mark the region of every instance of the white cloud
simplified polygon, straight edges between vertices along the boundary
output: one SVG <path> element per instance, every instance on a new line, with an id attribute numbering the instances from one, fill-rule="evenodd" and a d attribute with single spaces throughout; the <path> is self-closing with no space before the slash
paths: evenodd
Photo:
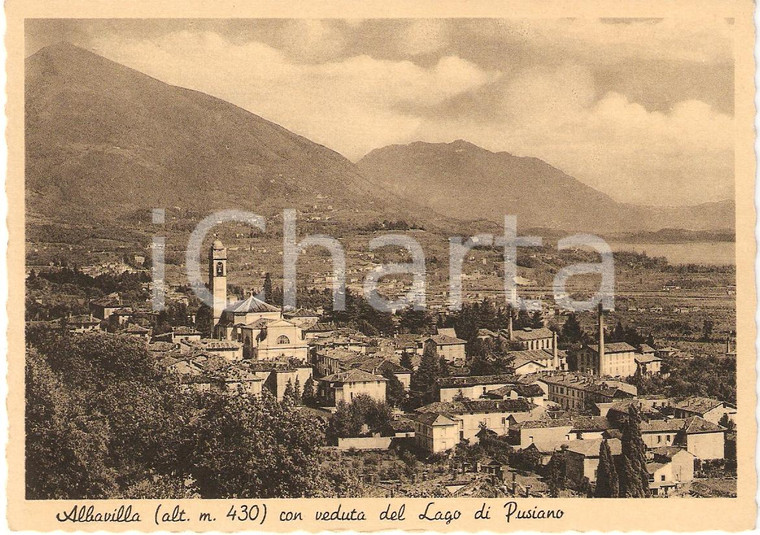
<path id="1" fill-rule="evenodd" d="M 502 90 L 502 109 L 494 112 L 495 121 L 488 125 L 467 120 L 427 120 L 417 133 L 420 138 L 436 141 L 447 141 L 462 137 L 491 150 L 505 150 L 519 155 L 539 157 L 620 201 L 663 205 L 704 202 L 727 198 L 733 195 L 733 119 L 696 100 L 681 102 L 666 113 L 648 110 L 623 95 L 611 92 L 595 100 L 588 70 L 576 65 L 564 65 L 555 70 L 533 69 L 515 77 Z"/>
<path id="2" fill-rule="evenodd" d="M 418 19 L 409 23 L 406 27 L 401 30 L 398 42 L 398 49 L 403 54 L 408 54 L 414 56 L 436 52 L 442 49 L 448 43 L 448 24 L 445 20 L 437 19 Z"/>
<path id="3" fill-rule="evenodd" d="M 95 48 L 109 58 L 173 84 L 206 92 L 229 101 L 334 149 L 351 158 L 358 158 L 371 149 L 407 138 L 420 126 L 421 119 L 410 112 L 400 111 L 411 106 L 433 106 L 455 96 L 480 87 L 496 79 L 499 73 L 484 71 L 475 65 L 455 56 L 442 57 L 431 67 L 425 68 L 408 61 L 379 60 L 365 55 L 317 64 L 301 64 L 291 61 L 285 53 L 261 43 L 232 44 L 215 33 L 182 31 L 168 34 L 158 39 L 135 41 L 108 36 L 95 39 Z"/>
<path id="4" fill-rule="evenodd" d="M 599 64 L 615 63 L 629 59 L 647 59 L 704 62 L 725 62 L 733 60 L 733 25 L 722 18 L 695 18 L 644 20 L 616 23 L 594 19 L 509 19 L 480 20 L 469 22 L 467 26 L 472 33 L 488 40 L 504 44 L 519 42 L 529 47 L 537 53 L 548 56 L 587 61 Z"/>

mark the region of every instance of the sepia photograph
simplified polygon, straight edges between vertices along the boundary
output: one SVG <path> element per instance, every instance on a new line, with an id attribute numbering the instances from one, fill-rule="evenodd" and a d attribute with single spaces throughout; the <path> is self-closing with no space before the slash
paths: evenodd
<path id="1" fill-rule="evenodd" d="M 550 529 L 571 529 L 584 504 L 622 503 L 632 523 L 639 507 L 683 514 L 704 499 L 728 512 L 754 497 L 754 157 L 737 94 L 752 106 L 751 74 L 737 66 L 737 20 L 732 16 L 574 16 L 351 16 L 312 17 L 292 12 L 288 17 L 29 17 L 19 32 L 19 189 L 18 261 L 24 273 L 18 285 L 18 385 L 19 501 L 51 510 L 47 520 L 58 529 L 110 529 L 108 522 L 128 523 L 118 529 L 175 529 L 159 522 L 214 521 L 210 513 L 186 513 L 181 505 L 231 499 L 216 515 L 265 530 L 318 529 L 320 519 L 358 530 L 370 514 L 355 497 L 379 504 L 380 520 L 412 520 L 424 529 L 475 529 L 463 504 L 472 502 L 476 519 L 498 516 L 504 528 L 526 519 L 554 521 Z M 311 498 L 317 513 L 279 508 L 281 498 Z"/>

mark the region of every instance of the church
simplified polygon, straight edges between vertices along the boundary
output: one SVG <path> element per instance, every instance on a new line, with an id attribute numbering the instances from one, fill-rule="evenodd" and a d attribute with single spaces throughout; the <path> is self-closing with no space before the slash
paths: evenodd
<path id="1" fill-rule="evenodd" d="M 227 291 L 227 250 L 220 240 L 215 240 L 209 254 L 209 286 L 213 299 L 213 336 L 218 339 L 242 342 L 244 358 L 263 361 L 287 361 L 295 359 L 306 364 L 308 358 L 308 347 L 301 328 L 294 323 L 283 318 L 282 310 L 257 298 L 253 295 L 240 301 L 229 303 Z"/>

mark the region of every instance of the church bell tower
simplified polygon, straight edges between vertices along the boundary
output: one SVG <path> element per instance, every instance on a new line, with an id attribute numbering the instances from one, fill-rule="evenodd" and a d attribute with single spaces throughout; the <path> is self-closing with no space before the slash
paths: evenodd
<path id="1" fill-rule="evenodd" d="M 213 323 L 215 332 L 224 310 L 227 304 L 227 250 L 220 240 L 215 240 L 211 249 L 209 256 L 209 284 L 211 293 L 213 297 Z"/>

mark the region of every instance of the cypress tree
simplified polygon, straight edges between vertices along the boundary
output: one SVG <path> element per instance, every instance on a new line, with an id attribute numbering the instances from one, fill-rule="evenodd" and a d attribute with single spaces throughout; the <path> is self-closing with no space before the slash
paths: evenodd
<path id="1" fill-rule="evenodd" d="M 619 484 L 617 471 L 611 451 L 607 440 L 605 438 L 600 445 L 600 458 L 597 475 L 596 486 L 594 493 L 594 497 L 604 497 L 614 498 L 619 496 Z"/>
<path id="2" fill-rule="evenodd" d="M 440 363 L 435 343 L 429 341 L 425 344 L 422 357 L 418 369 L 412 374 L 411 381 L 413 389 L 424 394 L 425 401 L 429 402 L 433 400 L 435 394 L 436 380 L 440 375 Z"/>
<path id="3" fill-rule="evenodd" d="M 646 468 L 645 446 L 641 437 L 639 426 L 640 420 L 637 408 L 632 404 L 623 427 L 622 436 L 622 444 L 623 466 L 620 476 L 620 496 L 625 497 L 649 497 L 649 475 Z"/>

